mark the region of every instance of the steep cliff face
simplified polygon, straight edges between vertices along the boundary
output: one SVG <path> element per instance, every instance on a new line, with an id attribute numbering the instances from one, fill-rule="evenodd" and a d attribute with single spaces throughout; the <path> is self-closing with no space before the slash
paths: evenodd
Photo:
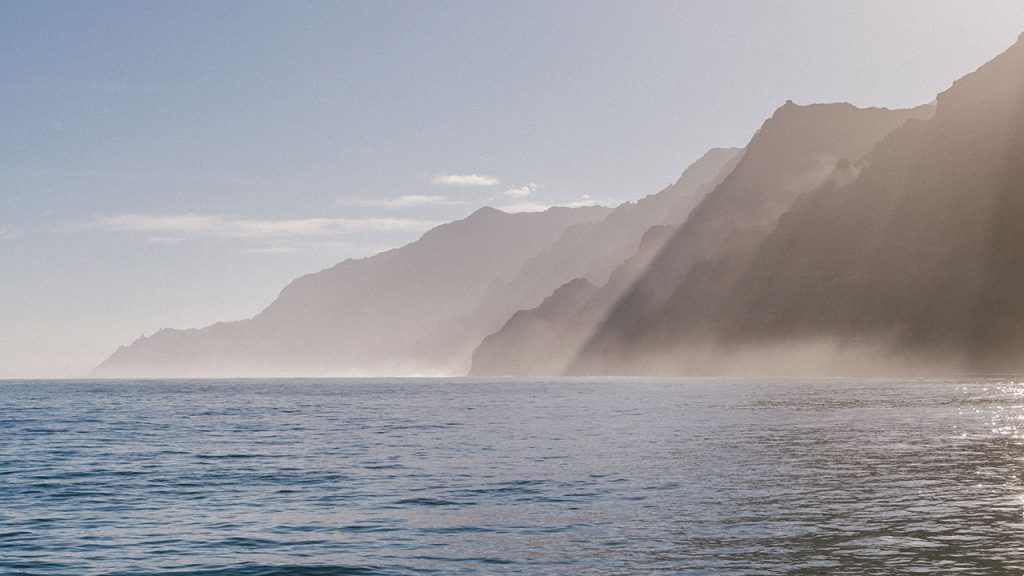
<path id="1" fill-rule="evenodd" d="M 799 106 L 789 102 L 775 113 L 752 139 L 741 156 L 722 169 L 714 186 L 670 238 L 652 242 L 609 281 L 585 296 L 579 291 L 574 299 L 563 297 L 520 316 L 507 334 L 496 333 L 474 356 L 473 374 L 540 373 L 553 368 L 589 371 L 616 370 L 620 354 L 627 358 L 631 355 L 630 344 L 657 319 L 662 307 L 696 262 L 729 254 L 745 253 L 770 231 L 778 217 L 798 195 L 827 179 L 841 159 L 859 156 L 907 119 L 931 115 L 928 108 L 909 110 L 859 109 L 847 104 Z M 529 341 L 528 321 L 534 321 L 542 334 L 557 334 L 558 344 L 540 347 Z M 519 360 L 515 359 L 518 350 L 535 350 Z M 573 365 L 579 353 L 586 363 Z M 503 350 L 500 360 L 492 351 Z M 624 350 L 616 350 L 621 339 Z"/>
<path id="2" fill-rule="evenodd" d="M 553 208 L 541 213 L 508 214 L 491 208 L 483 208 L 464 220 L 437 227 L 412 244 L 365 259 L 345 261 L 329 269 L 297 279 L 284 289 L 269 307 L 250 320 L 218 324 L 197 330 L 163 330 L 117 351 L 96 370 L 99 376 L 191 376 L 439 373 L 450 369 L 431 361 L 435 356 L 424 337 L 471 309 L 493 285 L 516 275 L 525 261 L 554 243 L 570 226 L 603 220 L 611 210 L 597 207 L 580 208 Z"/>
<path id="3" fill-rule="evenodd" d="M 858 159 L 893 130 L 910 119 L 929 117 L 933 112 L 930 106 L 910 110 L 860 109 L 848 104 L 832 104 L 801 106 L 788 102 L 771 117 L 751 140 L 743 159 L 719 187 L 706 197 L 645 273 L 611 311 L 578 358 L 573 370 L 605 372 L 626 369 L 641 348 L 650 345 L 646 337 L 653 327 L 663 321 L 664 308 L 672 295 L 698 262 L 746 254 L 770 232 L 781 214 L 786 211 L 800 194 L 821 185 L 832 175 L 838 163 Z"/>
<path id="4" fill-rule="evenodd" d="M 770 234 L 750 250 L 706 258 L 672 288 L 664 303 L 625 317 L 614 317 L 575 365 L 580 370 L 674 373 L 762 371 L 767 364 L 779 373 L 947 373 L 951 371 L 1018 371 L 1024 368 L 1024 179 L 1024 41 L 938 95 L 934 118 L 911 121 L 893 132 L 856 163 L 840 165 L 823 185 L 798 199 Z"/>
<path id="5" fill-rule="evenodd" d="M 720 332 L 728 342 L 814 338 L 822 336 L 875 341 L 891 355 L 927 358 L 959 359 L 963 371 L 1017 371 L 1024 368 L 1024 197 L 1024 41 L 1019 41 L 1014 47 L 938 96 L 936 117 L 900 129 L 868 155 L 857 168 L 858 177 L 845 186 L 831 186 L 810 195 L 785 217 L 734 288 Z"/>

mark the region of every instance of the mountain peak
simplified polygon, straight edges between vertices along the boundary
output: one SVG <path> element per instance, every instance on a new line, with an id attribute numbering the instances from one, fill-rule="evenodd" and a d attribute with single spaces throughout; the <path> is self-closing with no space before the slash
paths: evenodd
<path id="1" fill-rule="evenodd" d="M 483 206 L 472 213 L 467 219 L 472 218 L 477 218 L 500 215 L 507 214 L 499 209 L 494 208 L 490 206 Z"/>
<path id="2" fill-rule="evenodd" d="M 957 119 L 969 123 L 981 122 L 990 126 L 1006 125 L 1007 121 L 1006 115 L 1017 114 L 1024 96 L 1024 33 L 1013 46 L 977 69 L 956 81 L 936 98 L 938 117 Z"/>

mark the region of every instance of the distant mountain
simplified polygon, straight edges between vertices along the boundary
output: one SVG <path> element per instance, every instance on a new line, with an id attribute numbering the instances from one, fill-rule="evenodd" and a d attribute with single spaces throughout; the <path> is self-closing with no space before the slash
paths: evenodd
<path id="1" fill-rule="evenodd" d="M 97 375 L 136 376 L 301 375 L 338 374 L 458 374 L 467 371 L 471 352 L 485 335 L 497 329 L 519 308 L 536 304 L 558 286 L 580 274 L 601 279 L 635 251 L 646 229 L 661 222 L 679 222 L 697 204 L 722 166 L 738 157 L 736 149 L 713 149 L 687 169 L 677 182 L 661 192 L 610 210 L 606 208 L 556 208 L 540 213 L 509 214 L 486 207 L 462 221 L 440 226 L 408 246 L 365 259 L 345 261 L 333 268 L 295 280 L 269 307 L 251 320 L 218 324 L 199 330 L 163 330 L 117 351 L 95 371 Z"/>
<path id="2" fill-rule="evenodd" d="M 661 250 L 650 248 L 612 281 L 586 295 L 577 283 L 571 300 L 565 292 L 538 309 L 519 316 L 504 334 L 492 335 L 474 355 L 473 374 L 535 374 L 556 367 L 589 372 L 616 371 L 621 356 L 629 359 L 634 353 L 632 343 L 660 313 L 663 305 L 694 264 L 708 258 L 748 251 L 772 229 L 779 215 L 789 208 L 796 197 L 826 180 L 841 160 L 860 157 L 889 132 L 909 119 L 928 117 L 932 112 L 931 106 L 910 110 L 860 109 L 848 104 L 798 106 L 789 101 L 769 119 L 752 139 L 736 164 L 727 171 L 712 192 L 708 193 Z M 517 350 L 533 351 L 527 325 L 532 319 L 541 335 L 557 334 L 558 345 L 550 345 L 539 354 L 551 356 L 543 360 L 532 352 L 517 360 Z M 578 352 L 584 361 L 573 362 Z"/>
<path id="3" fill-rule="evenodd" d="M 578 372 L 811 374 L 947 374 L 957 372 L 1020 372 L 1024 367 L 1024 35 L 1014 46 L 938 96 L 934 117 L 906 122 L 859 160 L 841 163 L 825 183 L 797 200 L 771 233 L 745 253 L 715 254 L 692 267 L 684 279 L 661 286 L 660 298 L 626 300 L 596 335 L 571 369 Z M 674 269 L 666 272 L 655 263 L 648 276 L 678 278 L 681 258 L 665 249 Z"/>
<path id="4" fill-rule="evenodd" d="M 348 260 L 326 270 L 297 279 L 287 286 L 273 303 L 252 319 L 217 324 L 199 330 L 162 330 L 118 350 L 94 372 L 101 376 L 196 376 L 443 373 L 451 369 L 423 359 L 434 352 L 422 350 L 423 340 L 470 310 L 495 285 L 516 275 L 527 260 L 550 246 L 572 226 L 603 220 L 611 211 L 601 207 L 554 208 L 538 213 L 510 214 L 484 207 L 465 219 L 437 227 L 409 245 L 364 259 Z"/>

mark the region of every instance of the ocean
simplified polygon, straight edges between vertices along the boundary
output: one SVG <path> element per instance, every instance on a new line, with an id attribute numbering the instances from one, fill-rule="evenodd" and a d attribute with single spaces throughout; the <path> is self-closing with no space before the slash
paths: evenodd
<path id="1" fill-rule="evenodd" d="M 949 380 L 889 380 L 567 379 L 447 379 L 142 381 L 0 381 L 0 575 L 140 575 L 687 574 L 854 574 L 921 573 L 1004 574 L 1024 571 L 1024 382 L 994 378 Z"/>

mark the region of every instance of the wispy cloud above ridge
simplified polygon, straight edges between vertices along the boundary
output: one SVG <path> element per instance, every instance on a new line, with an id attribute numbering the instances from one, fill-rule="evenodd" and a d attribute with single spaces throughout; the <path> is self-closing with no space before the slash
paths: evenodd
<path id="1" fill-rule="evenodd" d="M 527 196 L 534 192 L 538 189 L 538 184 L 531 182 L 519 188 L 512 188 L 504 191 L 503 195 L 514 198 L 522 198 Z"/>
<path id="2" fill-rule="evenodd" d="M 442 195 L 404 195 L 399 197 L 387 199 L 375 199 L 356 197 L 339 197 L 334 204 L 338 206 L 357 206 L 374 207 L 390 209 L 401 209 L 435 205 L 458 205 L 465 204 L 464 201 L 452 199 Z"/>
<path id="3" fill-rule="evenodd" d="M 571 208 L 600 206 L 605 207 L 615 206 L 618 202 L 614 199 L 608 198 L 604 200 L 597 200 L 592 198 L 588 195 L 581 195 L 580 200 L 568 202 L 547 203 L 531 201 L 524 201 L 511 204 L 497 206 L 496 208 L 505 212 L 511 213 L 528 212 L 538 212 L 546 210 L 553 207 L 564 207 Z"/>
<path id="4" fill-rule="evenodd" d="M 257 219 L 237 218 L 220 215 L 192 214 L 168 215 L 126 213 L 110 216 L 99 216 L 86 226 L 90 229 L 132 233 L 150 234 L 163 239 L 181 237 L 197 237 L 239 239 L 260 239 L 314 237 L 381 232 L 423 232 L 443 222 L 438 221 L 398 218 L 319 218 L 297 219 Z"/>
<path id="5" fill-rule="evenodd" d="M 494 186 L 500 184 L 500 180 L 492 176 L 473 174 L 454 174 L 443 173 L 435 175 L 430 179 L 433 184 L 453 186 L 470 187 L 481 187 Z"/>

